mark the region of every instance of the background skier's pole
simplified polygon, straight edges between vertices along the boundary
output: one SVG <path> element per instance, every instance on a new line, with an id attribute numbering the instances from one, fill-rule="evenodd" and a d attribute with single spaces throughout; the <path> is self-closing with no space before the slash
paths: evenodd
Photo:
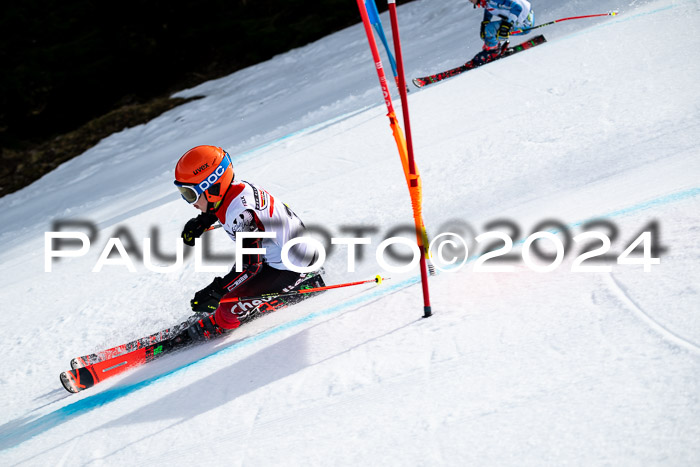
<path id="1" fill-rule="evenodd" d="M 597 14 L 581 16 L 563 18 L 529 28 L 520 29 L 512 32 L 511 35 L 517 35 L 526 33 L 532 30 L 551 25 L 556 23 L 570 20 L 574 20 L 588 18 L 608 16 L 616 16 L 618 13 L 617 9 L 603 14 Z"/>
<path id="2" fill-rule="evenodd" d="M 429 249 L 422 216 L 422 188 L 421 179 L 411 153 L 410 158 L 404 134 L 398 123 L 394 110 L 386 78 L 365 6 L 362 0 L 356 0 L 360 12 L 382 91 L 388 111 L 387 115 L 390 120 L 390 125 L 396 142 L 410 193 L 417 236 L 417 243 L 422 252 L 420 260 L 421 277 L 424 303 L 424 317 L 432 316 L 428 287 L 427 258 Z M 399 78 L 404 83 L 398 88 L 405 90 L 405 82 L 403 73 L 399 73 Z M 395 37 L 393 42 L 397 42 L 399 38 Z M 404 109 L 405 115 L 407 115 L 407 109 Z"/>

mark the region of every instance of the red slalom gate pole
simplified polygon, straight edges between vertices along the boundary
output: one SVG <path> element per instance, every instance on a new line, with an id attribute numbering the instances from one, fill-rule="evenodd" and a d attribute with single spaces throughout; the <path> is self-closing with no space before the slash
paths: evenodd
<path id="1" fill-rule="evenodd" d="M 428 285 L 427 258 L 429 253 L 428 240 L 422 217 L 422 183 L 412 155 L 412 146 L 407 145 L 404 134 L 398 123 L 394 110 L 384 70 L 366 9 L 363 0 L 356 0 L 360 12 L 384 98 L 388 111 L 388 116 L 403 168 L 411 199 L 418 247 L 421 251 L 420 264 L 421 276 L 424 304 L 424 317 L 432 316 Z M 406 93 L 405 79 L 403 73 L 403 66 L 401 63 L 398 75 L 400 92 Z M 408 124 L 407 115 L 407 107 L 404 107 L 405 120 Z M 394 37 L 395 49 L 398 38 Z M 392 30 L 394 21 L 392 17 Z"/>
<path id="2" fill-rule="evenodd" d="M 618 13 L 617 9 L 603 14 L 598 14 L 579 16 L 563 18 L 552 21 L 536 26 L 528 28 L 517 30 L 512 32 L 511 35 L 515 35 L 525 33 L 530 31 L 536 29 L 554 24 L 565 21 L 589 18 L 608 16 L 616 16 Z"/>
<path id="3" fill-rule="evenodd" d="M 390 15 L 393 41 L 395 51 L 398 76 L 397 74 L 399 92 L 402 105 L 402 112 L 405 130 L 409 173 L 413 175 L 417 173 L 415 162 L 409 113 L 407 90 L 403 61 L 399 27 L 398 23 L 397 14 L 396 0 L 388 0 L 388 4 Z M 428 317 L 432 315 L 429 297 L 427 261 L 428 255 L 428 241 L 426 232 L 424 227 L 416 225 L 416 235 L 423 238 L 423 245 L 425 249 L 422 256 L 420 263 L 422 286 L 425 304 L 424 311 L 424 317 Z M 418 206 L 414 206 L 414 210 L 418 208 L 420 217 L 422 218 L 422 198 Z"/>
<path id="4" fill-rule="evenodd" d="M 396 56 L 399 90 L 402 107 L 408 156 L 409 171 L 412 175 L 416 173 L 411 131 L 409 115 L 407 93 L 402 56 L 402 51 L 401 47 L 395 0 L 388 0 L 388 4 L 390 15 L 393 41 Z"/>

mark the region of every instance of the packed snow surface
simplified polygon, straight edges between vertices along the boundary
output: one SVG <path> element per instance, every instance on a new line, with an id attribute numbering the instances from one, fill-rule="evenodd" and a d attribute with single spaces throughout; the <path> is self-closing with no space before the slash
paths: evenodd
<path id="1" fill-rule="evenodd" d="M 119 132 L 20 191 L 0 199 L 0 291 L 4 316 L 0 381 L 0 465 L 124 465 L 132 462 L 184 465 L 700 465 L 700 46 L 698 1 L 686 0 L 542 0 L 533 2 L 538 23 L 619 9 L 619 16 L 566 21 L 539 29 L 547 44 L 419 90 L 411 86 L 409 98 L 416 161 L 422 177 L 424 218 L 430 237 L 457 232 L 469 245 L 469 259 L 461 269 L 455 264 L 429 279 L 433 316 L 425 320 L 418 267 L 404 273 L 383 272 L 374 255 L 380 241 L 412 224 L 410 199 L 363 28 L 359 24 L 229 76 L 177 93 L 202 98 L 174 109 L 147 124 Z M 335 237 L 358 236 L 349 228 L 364 227 L 372 242 L 349 273 L 347 247 L 336 246 L 325 263 L 328 284 L 389 276 L 383 284 L 338 289 L 247 324 L 225 338 L 168 356 L 76 395 L 67 394 L 57 379 L 72 358 L 152 333 L 188 318 L 192 293 L 208 284 L 217 272 L 197 272 L 193 255 L 171 272 L 151 272 L 137 255 L 147 237 L 168 255 L 174 255 L 183 223 L 197 213 L 180 199 L 172 184 L 175 161 L 187 150 L 201 143 L 222 146 L 232 155 L 237 178 L 257 183 L 293 208 L 306 223 Z M 407 77 L 432 74 L 461 64 L 478 52 L 481 13 L 464 0 L 420 0 L 398 7 Z M 45 235 L 61 221 L 82 221 L 97 228 L 85 255 L 53 260 L 45 273 Z M 528 235 L 545 230 L 569 247 L 555 270 L 540 272 L 550 261 L 523 258 Z M 660 264 L 618 264 L 616 258 L 646 230 Z M 134 272 L 123 264 L 104 264 L 100 272 L 92 272 L 110 237 L 119 237 L 133 254 Z M 513 237 L 514 262 L 480 261 L 486 248 L 503 246 L 492 237 L 473 238 L 494 229 Z M 597 272 L 573 271 L 582 254 L 604 245 L 600 239 L 572 238 L 592 230 L 611 238 L 608 261 L 584 260 L 581 266 L 604 268 Z M 233 244 L 221 230 L 206 233 L 216 254 L 231 254 Z M 545 237 L 535 244 L 553 258 L 556 241 Z M 389 16 L 381 16 L 390 37 Z"/>

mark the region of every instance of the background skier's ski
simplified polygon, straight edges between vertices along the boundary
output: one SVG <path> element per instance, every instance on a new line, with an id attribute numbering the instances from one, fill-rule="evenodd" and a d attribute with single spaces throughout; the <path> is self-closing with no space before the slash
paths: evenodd
<path id="1" fill-rule="evenodd" d="M 432 75 L 413 79 L 413 84 L 418 87 L 422 87 L 437 82 L 483 65 L 477 65 L 473 63 L 473 60 L 470 61 L 461 66 Z M 541 44 L 546 42 L 544 35 L 539 35 L 531 39 L 520 44 L 510 47 L 508 47 L 502 55 L 490 61 L 492 61 L 506 57 Z"/>

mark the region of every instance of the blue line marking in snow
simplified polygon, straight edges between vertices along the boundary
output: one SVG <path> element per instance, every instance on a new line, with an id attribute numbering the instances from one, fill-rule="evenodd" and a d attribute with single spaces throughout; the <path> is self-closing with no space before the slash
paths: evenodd
<path id="1" fill-rule="evenodd" d="M 626 208 L 621 209 L 597 216 L 581 221 L 574 222 L 567 225 L 568 228 L 578 227 L 591 221 L 609 218 L 621 217 L 625 215 L 642 211 L 667 204 L 681 201 L 695 197 L 700 195 L 700 187 L 696 187 L 684 191 L 675 193 L 657 198 Z M 513 242 L 513 246 L 524 244 L 527 238 L 522 238 Z M 481 254 L 468 257 L 467 262 L 473 261 L 479 258 Z M 560 229 L 549 229 L 546 231 L 555 234 L 560 233 Z"/>
<path id="2" fill-rule="evenodd" d="M 675 193 L 657 198 L 626 208 L 624 208 L 584 220 L 571 223 L 566 227 L 578 227 L 594 220 L 621 217 L 625 215 L 642 211 L 656 207 L 693 198 L 700 195 L 700 187 L 696 187 L 684 191 Z M 558 229 L 552 229 L 548 232 L 558 233 Z M 518 243 L 524 243 L 526 239 L 521 239 Z"/>
<path id="3" fill-rule="evenodd" d="M 169 378 L 191 367 L 216 356 L 224 355 L 268 338 L 282 332 L 299 326 L 321 317 L 331 315 L 355 306 L 361 305 L 374 299 L 419 283 L 421 277 L 413 277 L 388 286 L 383 286 L 353 299 L 278 326 L 269 330 L 248 338 L 180 367 L 137 383 L 114 387 L 67 405 L 18 427 L 12 433 L 0 434 L 0 450 L 14 447 L 75 417 L 107 404 L 140 389 Z M 617 217 L 697 197 L 700 193 L 700 186 L 686 190 L 667 195 L 599 216 L 594 219 Z M 569 226 L 579 226 L 592 219 L 569 224 Z"/>
<path id="4" fill-rule="evenodd" d="M 700 187 L 695 187 L 684 191 L 670 194 L 654 199 L 626 208 L 624 208 L 596 217 L 596 219 L 611 217 L 620 217 L 632 213 L 644 210 L 675 202 L 677 202 L 692 198 L 700 195 Z M 590 221 L 591 219 L 569 224 L 574 227 L 578 226 Z"/>

